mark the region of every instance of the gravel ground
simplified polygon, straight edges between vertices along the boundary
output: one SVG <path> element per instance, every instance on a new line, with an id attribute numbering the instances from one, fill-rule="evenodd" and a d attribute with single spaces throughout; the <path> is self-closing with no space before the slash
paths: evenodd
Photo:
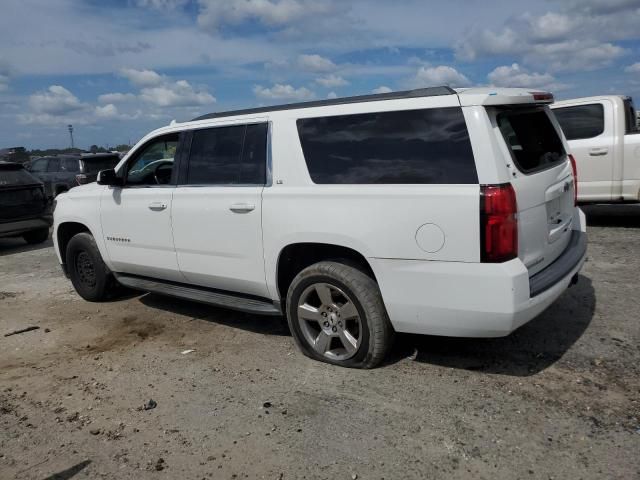
<path id="1" fill-rule="evenodd" d="M 0 240 L 0 335 L 32 325 L 40 329 L 0 339 L 0 479 L 136 478 L 200 478 L 335 479 L 460 478 L 628 479 L 640 477 L 640 303 L 638 275 L 640 264 L 640 206 L 589 207 L 589 259 L 578 282 L 540 317 L 504 339 L 456 339 L 400 335 L 387 364 L 371 372 L 342 369 L 308 360 L 297 351 L 282 319 L 256 317 L 152 295 L 132 295 L 109 303 L 93 304 L 80 300 L 59 269 L 50 243 L 33 248 L 18 240 Z"/>

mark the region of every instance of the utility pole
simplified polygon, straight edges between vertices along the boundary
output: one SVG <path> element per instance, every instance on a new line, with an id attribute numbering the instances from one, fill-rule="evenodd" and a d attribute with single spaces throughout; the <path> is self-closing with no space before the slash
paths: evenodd
<path id="1" fill-rule="evenodd" d="M 68 130 L 70 135 L 71 147 L 73 150 L 74 146 L 73 131 L 73 127 L 70 123 L 68 126 Z"/>

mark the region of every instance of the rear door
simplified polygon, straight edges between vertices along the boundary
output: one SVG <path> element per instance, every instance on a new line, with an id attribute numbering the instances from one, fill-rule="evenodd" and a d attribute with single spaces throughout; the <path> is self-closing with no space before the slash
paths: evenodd
<path id="1" fill-rule="evenodd" d="M 495 109 L 495 119 L 511 157 L 512 184 L 516 192 L 518 210 L 519 240 L 519 256 L 532 275 L 549 265 L 563 252 L 570 240 L 573 225 L 574 203 L 574 183 L 571 167 L 561 138 L 559 129 L 547 107 L 525 107 L 507 108 Z"/>
<path id="2" fill-rule="evenodd" d="M 264 297 L 268 296 L 265 277 L 262 237 L 262 192 L 266 183 L 268 123 L 263 122 L 252 124 L 231 125 L 195 130 L 192 135 L 189 157 L 174 195 L 172 209 L 173 235 L 180 269 L 188 282 L 202 286 Z"/>
<path id="3" fill-rule="evenodd" d="M 608 201 L 612 199 L 613 195 L 614 161 L 614 119 L 613 104 L 609 99 L 598 102 L 593 102 L 564 107 L 560 106 L 552 109 L 567 139 L 570 149 L 576 160 L 578 173 L 578 190 L 579 200 L 588 201 Z"/>

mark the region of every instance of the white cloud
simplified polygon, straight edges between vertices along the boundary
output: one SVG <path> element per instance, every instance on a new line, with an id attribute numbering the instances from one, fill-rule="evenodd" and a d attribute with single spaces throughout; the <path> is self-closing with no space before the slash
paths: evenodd
<path id="1" fill-rule="evenodd" d="M 329 59 L 316 54 L 304 54 L 298 56 L 298 66 L 302 69 L 306 71 L 316 72 L 318 73 L 329 72 L 334 70 L 338 67 Z"/>
<path id="2" fill-rule="evenodd" d="M 140 98 L 144 101 L 159 107 L 181 107 L 209 105 L 215 103 L 216 99 L 210 93 L 205 90 L 197 90 L 185 80 L 180 80 L 174 83 L 166 83 L 163 85 L 155 87 L 143 88 L 140 94 Z"/>
<path id="3" fill-rule="evenodd" d="M 327 94 L 327 99 L 335 99 L 339 96 L 333 91 L 332 91 Z"/>
<path id="4" fill-rule="evenodd" d="M 136 0 L 136 4 L 141 7 L 147 7 L 154 8 L 158 10 L 174 10 L 187 4 L 190 0 Z"/>
<path id="5" fill-rule="evenodd" d="M 3 75 L 5 74 L 0 73 L 0 92 L 8 90 L 9 86 L 9 79 L 8 75 Z"/>
<path id="6" fill-rule="evenodd" d="M 34 113 L 57 116 L 64 115 L 81 110 L 85 110 L 89 105 L 83 103 L 67 89 L 59 85 L 52 85 L 46 90 L 32 94 L 29 98 L 28 103 Z"/>
<path id="7" fill-rule="evenodd" d="M 415 75 L 409 82 L 411 87 L 415 88 L 446 85 L 452 87 L 460 87 L 469 86 L 471 83 L 467 77 L 450 66 L 440 66 L 427 68 L 425 67 L 420 67 Z"/>
<path id="8" fill-rule="evenodd" d="M 530 73 L 515 62 L 509 66 L 499 66 L 488 74 L 487 78 L 492 85 L 500 87 L 532 87 L 547 88 L 555 83 L 555 77 L 548 73 L 543 74 L 537 73 Z"/>
<path id="9" fill-rule="evenodd" d="M 329 75 L 323 76 L 316 79 L 315 82 L 324 87 L 329 88 L 333 88 L 338 87 L 345 86 L 350 83 L 342 77 L 334 74 Z"/>
<path id="10" fill-rule="evenodd" d="M 277 100 L 300 101 L 309 100 L 315 97 L 314 93 L 305 87 L 301 87 L 297 89 L 288 84 L 276 84 L 269 88 L 264 87 L 260 85 L 256 85 L 253 90 L 256 97 L 266 100 Z"/>
<path id="11" fill-rule="evenodd" d="M 108 104 L 104 106 L 95 106 L 95 112 L 96 116 L 102 118 L 114 118 L 118 117 L 118 111 L 117 107 L 113 104 Z"/>
<path id="12" fill-rule="evenodd" d="M 217 99 L 208 92 L 206 88 L 196 88 L 185 80 L 174 81 L 152 70 L 138 70 L 130 69 L 121 69 L 121 75 L 127 78 L 133 85 L 141 88 L 138 98 L 144 102 L 159 107 L 188 107 L 208 105 L 215 103 Z M 128 102 L 137 97 L 132 94 L 113 93 L 100 96 L 98 100 L 102 103 Z"/>
<path id="13" fill-rule="evenodd" d="M 110 93 L 99 95 L 98 100 L 99 103 L 107 104 L 112 103 L 121 103 L 130 101 L 135 100 L 136 96 L 131 93 L 119 93 Z"/>
<path id="14" fill-rule="evenodd" d="M 141 87 L 147 87 L 156 86 L 162 84 L 164 81 L 163 77 L 153 70 L 138 70 L 130 68 L 122 68 L 120 74 L 136 86 Z"/>
<path id="15" fill-rule="evenodd" d="M 335 8 L 332 1 L 326 0 L 198 0 L 200 11 L 198 17 L 198 23 L 202 28 L 216 30 L 226 24 L 237 25 L 249 21 L 254 20 L 271 27 L 278 27 L 305 18 L 312 18 L 332 12 Z"/>
<path id="16" fill-rule="evenodd" d="M 630 73 L 640 73 L 640 62 L 637 62 L 633 64 L 628 66 L 625 68 L 625 72 Z"/>
<path id="17" fill-rule="evenodd" d="M 389 93 L 393 91 L 392 89 L 388 87 L 383 85 L 384 86 L 381 86 L 372 90 L 372 93 L 375 94 L 380 94 Z"/>
<path id="18" fill-rule="evenodd" d="M 594 70 L 611 65 L 628 51 L 613 42 L 620 39 L 638 38 L 637 26 L 640 22 L 640 2 L 636 0 L 586 0 L 586 1 L 562 3 L 563 9 L 558 12 L 547 12 L 539 15 L 523 14 L 512 18 L 501 28 L 473 28 L 455 44 L 455 53 L 458 58 L 469 61 L 487 57 L 501 57 L 518 58 L 520 63 L 554 72 Z"/>

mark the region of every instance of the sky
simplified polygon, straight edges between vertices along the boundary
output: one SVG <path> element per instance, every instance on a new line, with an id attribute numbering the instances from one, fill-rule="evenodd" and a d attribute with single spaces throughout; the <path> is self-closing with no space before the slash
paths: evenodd
<path id="1" fill-rule="evenodd" d="M 478 85 L 525 87 L 549 90 L 559 99 L 601 94 L 622 94 L 640 96 L 640 0 L 446 0 L 143 0 L 2 0 L 0 31 L 0 148 L 16 146 L 31 148 L 63 148 L 69 146 L 68 124 L 73 124 L 76 146 L 84 148 L 135 142 L 145 134 L 174 120 L 183 121 L 215 111 L 440 85 L 459 87 Z"/>

